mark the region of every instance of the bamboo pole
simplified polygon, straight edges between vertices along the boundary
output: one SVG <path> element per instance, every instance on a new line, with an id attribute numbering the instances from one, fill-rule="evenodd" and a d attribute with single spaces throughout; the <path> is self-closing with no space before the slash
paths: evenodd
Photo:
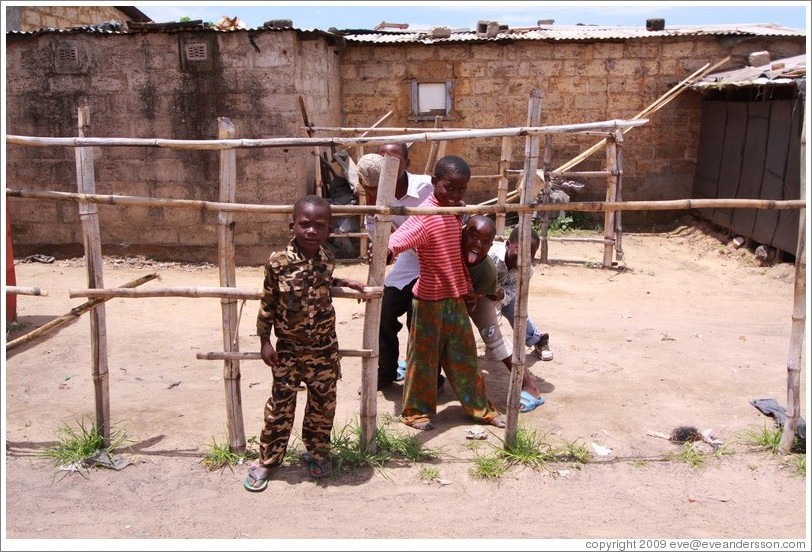
<path id="1" fill-rule="evenodd" d="M 622 202 L 623 151 L 623 142 L 624 140 L 622 131 L 616 131 L 615 135 L 616 153 L 615 171 L 616 173 L 616 190 L 615 201 Z M 615 214 L 614 240 L 615 260 L 619 262 L 624 261 L 624 256 L 622 246 L 622 211 L 617 211 Z"/>
<path id="2" fill-rule="evenodd" d="M 433 169 L 436 162 L 439 157 L 438 153 L 439 149 L 439 142 L 432 142 L 430 148 L 428 155 L 427 155 L 425 167 L 423 173 L 429 175 L 433 174 Z M 435 116 L 434 125 L 434 130 L 439 129 L 442 125 L 442 116 Z"/>
<path id="3" fill-rule="evenodd" d="M 71 309 L 71 311 L 18 338 L 7 343 L 6 348 L 7 352 L 19 346 L 35 340 L 40 337 L 44 336 L 78 318 L 86 312 L 112 298 L 112 297 L 95 298 Z M 153 273 L 124 284 L 121 288 L 133 288 L 152 280 L 156 279 L 158 275 Z"/>
<path id="4" fill-rule="evenodd" d="M 224 359 L 223 372 L 229 449 L 236 454 L 242 454 L 246 447 L 240 384 L 241 377 L 239 359 Z M 218 263 L 220 286 L 231 288 L 236 288 L 234 232 L 235 228 L 234 213 L 220 211 L 218 215 Z M 221 309 L 224 352 L 239 352 L 238 332 L 239 328 L 239 318 L 237 300 L 233 298 L 221 298 Z M 219 202 L 234 203 L 236 195 L 236 150 L 220 151 L 220 176 Z M 223 139 L 234 138 L 237 129 L 228 118 L 218 116 L 218 138 Z M 317 166 L 318 173 L 321 167 Z"/>
<path id="5" fill-rule="evenodd" d="M 787 405 L 785 422 L 779 445 L 779 452 L 785 455 L 790 453 L 794 442 L 800 415 L 800 374 L 804 336 L 806 335 L 806 251 L 805 247 L 806 233 L 805 208 L 799 212 L 799 230 L 795 261 L 795 272 L 794 295 L 790 342 L 787 360 Z M 804 163 L 801 163 L 800 186 L 800 197 L 805 197 L 806 191 L 806 172 Z M 801 159 L 806 160 L 806 124 L 804 124 L 801 137 Z"/>
<path id="6" fill-rule="evenodd" d="M 375 129 L 378 127 L 390 118 L 394 112 L 392 109 L 374 123 L 370 129 L 363 132 L 360 137 L 364 137 L 368 135 L 370 131 Z M 360 159 L 360 157 L 364 155 L 364 146 L 363 145 L 356 147 L 356 158 Z"/>
<path id="7" fill-rule="evenodd" d="M 360 184 L 358 180 L 358 175 L 357 166 L 353 160 L 348 155 L 349 173 L 347 177 L 353 190 L 357 190 L 359 205 L 366 205 L 366 194 L 364 189 Z M 359 238 L 359 248 L 360 258 L 366 259 L 368 251 L 368 234 L 365 232 L 360 232 L 355 236 Z M 373 129 L 390 118 L 393 113 L 391 110 L 373 124 Z M 359 228 L 364 228 L 365 224 L 365 214 L 359 215 Z M 364 155 L 364 149 L 361 145 L 357 150 L 358 159 Z M 360 136 L 365 137 L 369 132 L 365 132 Z M 334 237 L 339 237 L 339 234 L 330 234 Z"/>
<path id="8" fill-rule="evenodd" d="M 611 132 L 618 128 L 636 127 L 646 124 L 647 120 L 612 120 L 584 123 L 538 127 L 517 127 L 493 129 L 480 129 L 457 131 L 443 131 L 425 132 L 374 137 L 350 138 L 293 137 L 253 139 L 211 140 L 185 140 L 150 138 L 133 138 L 35 137 L 16 135 L 6 135 L 6 145 L 19 145 L 37 147 L 65 146 L 70 147 L 155 147 L 185 150 L 217 150 L 237 148 L 300 147 L 352 145 L 377 145 L 391 143 L 431 142 L 470 138 L 491 138 L 507 136 L 521 136 L 551 134 L 585 133 L 597 131 Z"/>
<path id="9" fill-rule="evenodd" d="M 363 349 L 374 351 L 371 355 L 362 359 L 362 379 L 360 409 L 360 443 L 363 450 L 375 452 L 377 448 L 376 441 L 377 428 L 376 424 L 377 412 L 377 384 L 379 349 L 379 330 L 381 311 L 381 300 L 377 298 L 366 302 L 363 335 Z M 372 253 L 372 260 L 369 268 L 367 286 L 378 287 L 383 285 L 386 268 L 387 248 L 392 225 L 392 216 L 388 214 L 375 215 L 375 221 L 371 243 Z M 392 156 L 384 156 L 378 186 L 376 205 L 383 205 L 387 200 L 390 204 L 394 201 L 398 172 L 399 160 Z"/>
<path id="10" fill-rule="evenodd" d="M 196 358 L 202 360 L 261 360 L 261 352 L 207 352 L 205 353 L 197 353 Z M 338 354 L 342 357 L 368 357 L 373 354 L 373 350 L 361 349 L 339 349 Z"/>
<path id="11" fill-rule="evenodd" d="M 30 287 L 10 286 L 6 286 L 4 291 L 8 294 L 24 295 L 37 296 L 47 296 L 48 292 L 38 287 Z"/>
<path id="12" fill-rule="evenodd" d="M 617 183 L 618 179 L 616 175 L 617 148 L 614 138 L 606 140 L 606 164 L 608 175 L 606 179 L 606 188 L 605 193 L 607 202 L 615 202 L 617 191 Z M 612 265 L 614 245 L 615 229 L 615 211 L 607 210 L 604 217 L 604 236 L 605 240 L 612 240 L 612 243 L 606 243 L 604 246 L 602 266 L 609 269 Z"/>
<path id="13" fill-rule="evenodd" d="M 136 196 L 105 195 L 47 191 L 15 190 L 6 188 L 6 197 L 126 206 L 138 206 L 184 208 L 207 211 L 220 211 L 274 214 L 291 214 L 293 205 L 267 205 L 213 202 L 198 200 L 162 199 Z M 704 199 L 656 200 L 617 202 L 572 202 L 567 204 L 567 211 L 601 212 L 608 209 L 636 211 L 647 210 L 672 210 L 722 208 L 783 210 L 806 208 L 805 199 L 786 200 L 741 199 L 737 198 Z M 332 206 L 332 215 L 385 214 L 411 215 L 444 214 L 492 214 L 499 213 L 561 210 L 561 204 L 548 204 L 521 205 L 515 204 L 493 205 L 478 204 L 464 207 L 408 207 L 341 205 Z"/>
<path id="14" fill-rule="evenodd" d="M 312 155 L 314 156 L 314 194 L 323 198 L 323 190 L 321 168 L 321 154 L 320 149 L 317 145 L 313 147 Z M 307 134 L 309 138 L 313 138 L 314 132 L 309 121 L 303 97 L 299 94 L 298 99 L 298 103 Z M 218 136 L 218 138 L 222 139 L 231 137 Z"/>
<path id="15" fill-rule="evenodd" d="M 363 132 L 365 135 L 371 132 L 395 132 L 399 133 L 412 132 L 420 132 L 425 130 L 425 127 L 380 127 L 374 125 L 371 127 L 339 127 L 317 126 L 312 126 L 312 130 L 317 131 L 340 132 Z M 441 131 L 475 130 L 470 127 L 443 127 L 437 130 Z"/>
<path id="16" fill-rule="evenodd" d="M 541 240 L 539 250 L 540 262 L 546 264 L 549 262 L 549 244 L 547 240 L 549 228 L 549 212 L 544 211 L 542 214 L 540 225 L 540 236 Z M 543 167 L 542 174 L 547 175 L 549 170 L 552 158 L 552 140 L 550 136 L 545 136 L 545 141 L 544 154 L 542 164 Z M 542 201 L 546 204 L 550 204 L 551 186 L 550 179 L 545 177 L 544 193 Z"/>
<path id="17" fill-rule="evenodd" d="M 69 289 L 69 298 L 80 297 L 133 298 L 175 297 L 198 298 L 206 297 L 213 298 L 224 298 L 248 300 L 261 300 L 262 290 L 254 288 L 220 287 L 165 287 L 161 288 L 139 289 L 108 288 L 104 289 Z M 383 294 L 383 286 L 367 286 L 362 293 L 348 287 L 331 287 L 331 295 L 335 298 L 347 298 L 367 301 L 381 298 Z"/>
<path id="18" fill-rule="evenodd" d="M 527 319 L 527 308 L 532 260 L 531 255 L 531 233 L 532 215 L 528 212 L 520 215 L 519 228 L 519 248 L 516 303 L 514 313 L 512 366 L 507 401 L 507 420 L 504 443 L 506 448 L 514 444 L 518 427 L 518 420 L 523 377 L 525 369 L 525 335 Z M 525 147 L 525 171 L 523 179 L 526 184 L 521 191 L 521 203 L 527 205 L 533 202 L 535 188 L 532 184 L 537 173 L 540 137 L 536 136 L 527 136 Z M 528 104 L 528 126 L 538 125 L 541 119 L 541 108 L 542 92 L 538 89 L 532 89 Z"/>
<path id="19" fill-rule="evenodd" d="M 509 179 L 507 175 L 512 157 L 512 143 L 508 137 L 503 137 L 501 147 L 500 158 L 498 168 L 499 172 L 498 176 L 497 193 L 497 199 L 499 204 L 503 204 L 508 192 Z M 496 235 L 500 236 L 504 234 L 505 230 L 506 217 L 504 213 L 498 213 L 495 218 L 496 230 Z"/>
<path id="20" fill-rule="evenodd" d="M 105 445 L 109 444 L 110 430 L 109 372 L 107 354 L 106 312 L 104 305 L 101 304 L 90 313 L 91 348 L 92 352 L 92 376 L 94 384 L 95 414 L 95 426 L 103 438 Z M 103 288 L 103 263 L 99 222 L 97 205 L 79 203 L 79 215 L 82 225 L 83 239 L 87 270 L 88 288 Z M 95 180 L 93 150 L 87 146 L 75 149 L 77 185 L 79 193 L 95 194 Z M 90 124 L 90 114 L 87 105 L 77 109 L 78 134 L 81 140 Z"/>

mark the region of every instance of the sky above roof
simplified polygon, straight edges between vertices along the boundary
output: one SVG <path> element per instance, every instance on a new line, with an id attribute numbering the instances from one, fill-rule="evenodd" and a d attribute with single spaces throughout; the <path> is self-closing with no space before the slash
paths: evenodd
<path id="1" fill-rule="evenodd" d="M 587 24 L 645 26 L 647 18 L 663 18 L 667 25 L 710 25 L 756 23 L 774 23 L 791 28 L 808 30 L 810 13 L 808 2 L 774 0 L 770 2 L 583 2 L 520 2 L 500 1 L 436 2 L 422 1 L 400 2 L 351 2 L 200 2 L 196 3 L 146 2 L 135 6 L 157 23 L 177 21 L 184 17 L 215 23 L 223 16 L 240 18 L 248 27 L 261 27 L 264 22 L 274 19 L 291 19 L 294 27 L 301 29 L 372 29 L 381 23 L 408 23 L 410 29 L 426 29 L 438 26 L 474 29 L 479 20 L 493 20 L 512 28 L 535 26 L 539 20 L 552 19 L 559 25 Z"/>

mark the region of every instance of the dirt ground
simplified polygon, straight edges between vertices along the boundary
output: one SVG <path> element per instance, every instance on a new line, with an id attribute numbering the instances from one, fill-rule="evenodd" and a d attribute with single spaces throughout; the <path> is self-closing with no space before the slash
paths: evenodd
<path id="1" fill-rule="evenodd" d="M 538 539 L 513 546 L 541 548 L 557 539 L 620 538 L 806 538 L 809 545 L 808 481 L 786 461 L 748 448 L 744 434 L 775 425 L 748 402 L 771 397 L 786 406 L 786 371 L 793 299 L 794 264 L 760 265 L 750 252 L 693 223 L 662 233 L 624 235 L 625 270 L 600 270 L 601 244 L 551 242 L 550 258 L 595 262 L 539 264 L 531 283 L 530 316 L 550 334 L 554 360 L 544 363 L 528 355 L 528 366 L 546 397 L 546 404 L 519 418 L 520 426 L 535 432 L 551 445 L 581 444 L 594 454 L 589 464 L 553 463 L 540 470 L 513 468 L 497 481 L 480 480 L 470 474 L 476 457 L 500 445 L 501 430 L 494 429 L 478 447 L 464 437 L 471 424 L 447 384 L 442 394 L 434 430 L 418 434 L 426 446 L 440 453 L 432 464 L 445 484 L 421 480 L 421 465 L 391 464 L 382 471 L 366 470 L 340 474 L 317 484 L 298 463 L 278 469 L 265 493 L 246 493 L 241 484 L 246 467 L 209 472 L 200 461 L 211 441 L 227 442 L 222 361 L 196 360 L 196 353 L 223 350 L 219 299 L 206 298 L 119 298 L 106 302 L 111 416 L 114 428 L 123 428 L 133 444 L 120 455 L 133 463 L 122 470 L 94 469 L 85 476 L 56 471 L 52 463 L 37 456 L 37 450 L 54 442 L 57 427 L 94 414 L 89 324 L 87 315 L 46 338 L 6 353 L 5 392 L 4 549 L 22 539 L 140 539 L 112 546 L 151 547 L 150 539 L 286 539 L 283 549 L 308 548 L 308 539 L 357 539 L 350 549 L 373 546 L 371 539 L 468 539 L 466 549 L 493 549 L 493 539 Z M 17 262 L 17 285 L 45 288 L 48 297 L 18 296 L 18 319 L 27 326 L 7 337 L 14 338 L 65 313 L 86 299 L 69 299 L 68 290 L 87 287 L 82 260 L 58 260 L 50 264 Z M 218 286 L 217 268 L 105 257 L 104 286 L 114 287 L 154 271 L 161 277 L 148 286 Z M 258 436 L 271 373 L 260 361 L 242 361 L 241 390 L 246 437 Z M 701 468 L 670 457 L 683 446 L 647 433 L 667 433 L 681 424 L 711 430 L 728 454 L 714 456 L 703 442 L 696 447 L 707 459 Z M 336 429 L 354 423 L 359 410 L 360 358 L 343 358 Z M 361 348 L 364 306 L 348 299 L 335 299 L 341 348 Z M 416 432 L 389 417 L 400 413 L 400 385 L 378 394 L 378 419 L 392 432 Z M 480 360 L 491 399 L 504 410 L 509 377 L 502 363 Z M 241 312 L 240 350 L 259 350 L 254 328 L 258 301 L 248 301 Z M 237 286 L 260 288 L 261 266 L 237 269 Z M 343 264 L 336 274 L 366 280 L 367 266 Z M 808 368 L 801 381 L 802 416 L 808 420 Z M 304 400 L 299 400 L 296 428 L 300 429 Z M 346 546 L 346 542 L 321 543 L 322 549 Z M 29 545 L 49 549 L 49 542 L 34 540 Z M 612 451 L 599 457 L 593 444 Z"/>

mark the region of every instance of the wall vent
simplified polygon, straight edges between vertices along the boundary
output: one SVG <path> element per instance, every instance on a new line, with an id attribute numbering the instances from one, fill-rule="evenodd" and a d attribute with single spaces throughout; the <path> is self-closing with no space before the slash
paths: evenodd
<path id="1" fill-rule="evenodd" d="M 185 56 L 188 61 L 203 61 L 207 60 L 207 45 L 204 43 L 191 43 L 185 45 Z"/>
<path id="2" fill-rule="evenodd" d="M 78 52 L 77 48 L 73 47 L 57 47 L 57 61 L 60 63 L 78 63 Z"/>

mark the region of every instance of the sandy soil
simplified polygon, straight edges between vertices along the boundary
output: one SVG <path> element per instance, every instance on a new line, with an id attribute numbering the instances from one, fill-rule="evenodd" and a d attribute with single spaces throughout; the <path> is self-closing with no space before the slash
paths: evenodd
<path id="1" fill-rule="evenodd" d="M 697 226 L 687 225 L 663 234 L 624 234 L 625 270 L 604 270 L 585 264 L 538 265 L 531 285 L 530 316 L 550 332 L 555 360 L 544 363 L 528 355 L 529 366 L 548 402 L 518 421 L 554 446 L 570 443 L 611 448 L 609 456 L 594 456 L 588 465 L 551 464 L 540 470 L 513 468 L 496 482 L 473 478 L 474 459 L 499 444 L 499 429 L 477 448 L 464 435 L 473 426 L 446 385 L 433 431 L 420 433 L 420 440 L 440 454 L 432 464 L 449 484 L 421 481 L 421 465 L 391 464 L 382 471 L 365 470 L 337 475 L 316 484 L 298 463 L 279 469 L 264 493 L 250 494 L 241 487 L 245 467 L 208 472 L 200 463 L 208 444 L 227 441 L 222 361 L 196 360 L 196 353 L 223 350 L 219 300 L 186 298 L 114 299 L 107 303 L 111 419 L 134 443 L 120 455 L 134 463 L 122 470 L 96 469 L 83 476 L 58 472 L 36 452 L 55 441 L 55 429 L 82 417 L 93 420 L 94 404 L 87 315 L 42 340 L 6 353 L 5 380 L 5 547 L 23 539 L 148 539 L 127 543 L 137 549 L 161 538 L 240 539 L 390 538 L 533 539 L 537 549 L 550 539 L 621 538 L 809 538 L 808 481 L 780 459 L 748 448 L 743 435 L 774 424 L 748 401 L 771 397 L 786 405 L 786 368 L 791 322 L 794 266 L 790 262 L 761 267 L 746 249 L 737 249 Z M 52 264 L 20 263 L 16 266 L 17 285 L 43 287 L 48 297 L 18 296 L 18 319 L 27 325 L 9 340 L 69 311 L 85 299 L 68 299 L 68 290 L 87 287 L 82 260 L 58 260 Z M 105 258 L 105 286 L 114 287 L 153 271 L 162 279 L 146 286 L 218 286 L 216 268 Z M 647 434 L 651 431 L 667 433 L 681 424 L 712 430 L 730 454 L 714 456 L 703 442 L 697 448 L 708 458 L 702 468 L 669 457 L 683 446 Z M 270 381 L 270 370 L 259 361 L 242 361 L 242 398 L 246 436 L 257 436 Z M 344 358 L 336 429 L 354 423 L 359 409 L 360 358 Z M 343 348 L 361 348 L 364 305 L 337 298 L 339 340 Z M 509 375 L 501 363 L 480 360 L 492 400 L 504 410 Z M 550 259 L 602 259 L 602 247 L 595 244 L 551 243 Z M 400 385 L 378 395 L 379 423 L 389 420 L 391 432 L 415 432 L 387 416 L 399 414 Z M 254 327 L 258 301 L 248 301 L 241 314 L 241 351 L 259 350 Z M 261 267 L 238 268 L 237 286 L 260 288 Z M 336 274 L 366 280 L 366 265 L 341 265 Z M 808 372 L 802 376 L 801 398 L 807 403 Z M 299 429 L 304 401 L 300 401 L 297 418 Z M 285 549 L 307 545 L 288 542 Z"/>

